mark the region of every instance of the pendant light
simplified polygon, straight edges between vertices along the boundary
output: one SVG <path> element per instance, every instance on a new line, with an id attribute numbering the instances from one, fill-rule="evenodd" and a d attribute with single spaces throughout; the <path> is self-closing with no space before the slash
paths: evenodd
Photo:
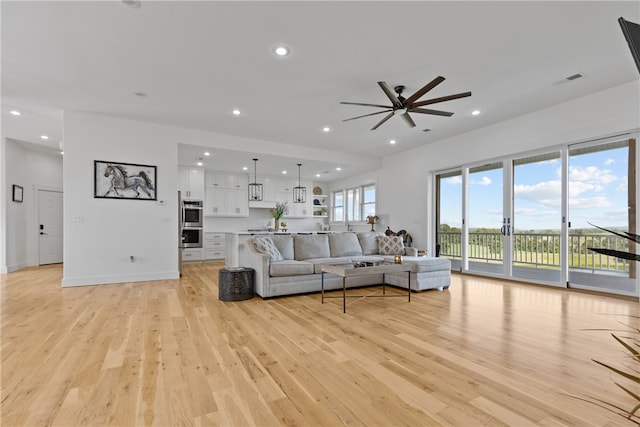
<path id="1" fill-rule="evenodd" d="M 294 187 L 293 190 L 293 202 L 296 203 L 305 203 L 306 201 L 306 187 L 301 186 L 300 181 L 300 170 L 301 164 L 297 164 L 298 168 L 298 186 Z"/>
<path id="2" fill-rule="evenodd" d="M 257 174 L 256 172 L 258 159 L 254 158 L 254 182 L 249 184 L 248 189 L 249 191 L 248 196 L 250 201 L 263 201 L 263 185 L 257 182 Z"/>

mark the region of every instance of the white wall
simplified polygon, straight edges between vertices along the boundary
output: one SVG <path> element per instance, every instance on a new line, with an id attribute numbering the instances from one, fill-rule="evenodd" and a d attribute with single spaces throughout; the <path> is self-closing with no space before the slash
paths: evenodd
<path id="1" fill-rule="evenodd" d="M 64 112 L 65 151 L 64 170 L 64 269 L 62 285 L 66 286 L 178 278 L 177 168 L 178 141 L 176 130 L 164 126 L 75 112 Z M 149 200 L 94 199 L 94 160 L 151 165 L 157 166 L 157 179 L 155 183 L 158 200 L 164 200 L 164 206 Z M 130 256 L 134 256 L 134 262 L 130 262 Z"/>
<path id="2" fill-rule="evenodd" d="M 594 139 L 640 129 L 640 80 L 632 82 L 480 129 L 433 143 L 384 159 L 382 168 L 379 172 L 378 203 L 381 212 L 392 212 L 392 224 L 407 224 L 406 228 L 414 237 L 414 246 L 427 247 L 433 250 L 433 220 L 432 216 L 433 198 L 432 172 L 507 155 L 553 146 Z"/>

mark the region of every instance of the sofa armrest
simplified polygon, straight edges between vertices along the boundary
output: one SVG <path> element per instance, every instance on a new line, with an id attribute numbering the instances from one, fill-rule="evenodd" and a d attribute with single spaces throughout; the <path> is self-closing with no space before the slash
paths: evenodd
<path id="1" fill-rule="evenodd" d="M 414 247 L 406 247 L 404 248 L 405 254 L 405 256 L 417 256 L 418 252 L 418 249 Z"/>
<path id="2" fill-rule="evenodd" d="M 247 242 L 247 246 L 246 257 L 244 261 L 246 267 L 252 268 L 255 270 L 254 277 L 254 289 L 257 294 L 264 298 L 270 296 L 268 288 L 269 282 L 269 255 L 257 252 L 255 248 L 251 242 Z"/>

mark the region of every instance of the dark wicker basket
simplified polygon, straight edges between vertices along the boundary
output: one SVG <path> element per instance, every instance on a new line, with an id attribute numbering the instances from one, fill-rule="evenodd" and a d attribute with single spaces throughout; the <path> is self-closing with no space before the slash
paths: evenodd
<path id="1" fill-rule="evenodd" d="M 238 301 L 250 299 L 254 296 L 254 270 L 250 268 L 242 268 L 221 269 L 219 272 L 219 299 L 223 301 Z"/>

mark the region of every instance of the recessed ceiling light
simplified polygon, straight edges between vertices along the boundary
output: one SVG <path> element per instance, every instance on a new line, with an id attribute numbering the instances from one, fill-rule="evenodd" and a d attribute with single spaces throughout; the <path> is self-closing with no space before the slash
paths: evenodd
<path id="1" fill-rule="evenodd" d="M 202 161 L 198 161 L 197 164 L 197 166 L 203 166 L 203 162 Z"/>
<path id="2" fill-rule="evenodd" d="M 330 132 L 331 130 L 331 128 L 327 126 L 326 126 L 322 128 L 322 131 L 326 133 L 326 132 Z"/>
<path id="3" fill-rule="evenodd" d="M 248 171 L 248 167 L 244 166 L 243 165 L 242 170 L 246 171 L 247 169 Z"/>
<path id="4" fill-rule="evenodd" d="M 481 113 L 480 110 L 474 110 L 470 113 L 473 115 L 479 115 Z"/>
<path id="5" fill-rule="evenodd" d="M 278 47 L 274 48 L 274 53 L 278 56 L 286 56 L 290 54 L 290 49 L 285 46 L 276 46 Z"/>
<path id="6" fill-rule="evenodd" d="M 44 140 L 48 140 L 50 138 L 46 135 L 41 135 L 40 138 Z"/>
<path id="7" fill-rule="evenodd" d="M 204 152 L 203 154 L 206 156 L 210 156 L 210 152 Z"/>
<path id="8" fill-rule="evenodd" d="M 242 114 L 240 110 L 238 109 L 233 109 L 232 112 L 233 115 L 238 116 Z"/>
<path id="9" fill-rule="evenodd" d="M 12 110 L 11 112 L 10 110 L 10 114 L 15 116 L 19 116 L 23 114 L 22 113 L 16 110 Z"/>
<path id="10" fill-rule="evenodd" d="M 336 167 L 336 171 L 341 171 L 341 167 Z"/>
<path id="11" fill-rule="evenodd" d="M 287 174 L 287 172 L 288 171 L 284 170 L 283 169 L 282 174 Z"/>
<path id="12" fill-rule="evenodd" d="M 322 175 L 318 173 L 314 176 L 319 177 Z"/>
<path id="13" fill-rule="evenodd" d="M 389 141 L 389 143 L 393 145 L 396 144 L 397 141 L 392 139 L 392 140 Z"/>
<path id="14" fill-rule="evenodd" d="M 60 151 L 60 154 L 63 155 L 64 153 L 64 151 Z"/>

